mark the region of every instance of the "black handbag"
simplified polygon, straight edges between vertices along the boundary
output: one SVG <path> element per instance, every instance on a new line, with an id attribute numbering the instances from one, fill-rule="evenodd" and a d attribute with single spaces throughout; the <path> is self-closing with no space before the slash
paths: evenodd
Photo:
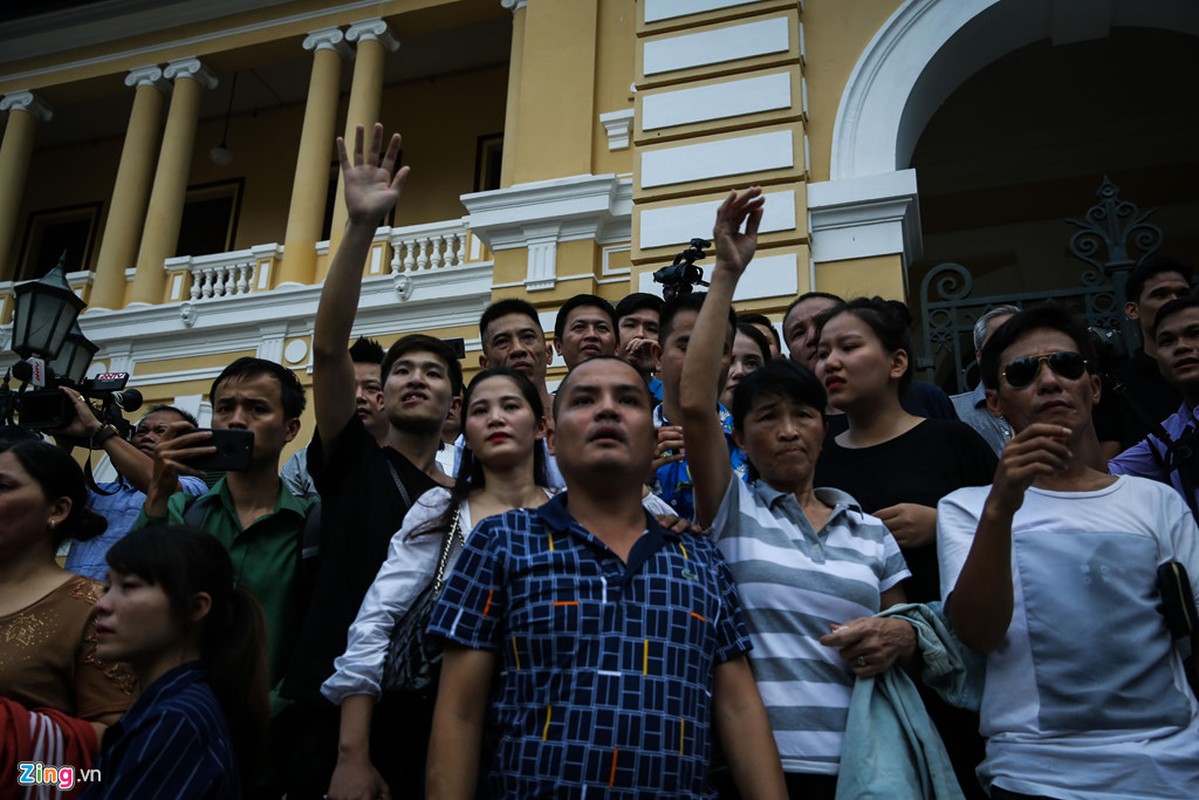
<path id="1" fill-rule="evenodd" d="M 1176 639 L 1192 636 L 1197 631 L 1196 607 L 1187 572 L 1181 563 L 1173 560 L 1159 566 L 1157 572 L 1158 585 L 1161 602 L 1161 609 L 1172 637 Z"/>
<path id="2" fill-rule="evenodd" d="M 392 631 L 385 659 L 381 687 L 384 698 L 430 701 L 435 699 L 442 655 L 441 642 L 428 636 L 426 632 L 432 613 L 443 587 L 449 552 L 455 538 L 463 539 L 460 528 L 460 506 L 455 511 L 449 532 L 444 536 L 435 575 L 415 599 L 406 614 L 397 622 Z"/>

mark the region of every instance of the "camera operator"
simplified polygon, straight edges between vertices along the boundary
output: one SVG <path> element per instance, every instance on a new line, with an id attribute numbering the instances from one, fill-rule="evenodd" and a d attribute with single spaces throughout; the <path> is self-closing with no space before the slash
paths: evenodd
<path id="1" fill-rule="evenodd" d="M 152 477 L 154 446 L 171 423 L 186 421 L 194 427 L 198 423 L 189 413 L 169 405 L 153 406 L 141 419 L 133 430 L 131 440 L 126 440 L 112 423 L 101 423 L 90 405 L 76 389 L 64 386 L 59 389 L 69 397 L 74 411 L 72 420 L 67 426 L 50 431 L 59 445 L 70 452 L 75 442 L 85 441 L 89 449 L 105 452 L 120 476 L 118 480 L 89 486 L 89 508 L 109 521 L 104 533 L 85 542 L 71 541 L 65 567 L 67 571 L 101 581 L 106 579 L 108 567 L 105 556 L 109 548 L 132 528 L 145 502 L 145 491 Z M 208 490 L 204 480 L 191 476 L 181 476 L 178 489 L 190 495 L 200 495 Z"/>
<path id="2" fill-rule="evenodd" d="M 1187 296 L 1191 293 L 1192 267 L 1169 258 L 1159 257 L 1140 262 L 1129 274 L 1126 290 L 1125 316 L 1139 325 L 1143 345 L 1124 362 L 1105 375 L 1101 401 L 1095 408 L 1094 422 L 1104 458 L 1109 459 L 1143 439 L 1150 431 L 1150 423 L 1161 421 L 1176 410 L 1183 396 L 1164 376 L 1157 359 L 1157 349 L 1152 333 L 1159 310 L 1170 301 Z"/>

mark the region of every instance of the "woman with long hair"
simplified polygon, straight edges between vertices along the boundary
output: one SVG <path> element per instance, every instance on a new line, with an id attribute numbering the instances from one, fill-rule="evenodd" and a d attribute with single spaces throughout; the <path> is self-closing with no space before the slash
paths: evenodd
<path id="1" fill-rule="evenodd" d="M 709 525 L 736 581 L 753 646 L 749 659 L 776 738 L 789 796 L 809 800 L 833 800 L 850 699 L 856 677 L 881 674 L 898 661 L 908 663 L 915 653 L 915 635 L 908 622 L 871 616 L 905 598 L 901 583 L 908 575 L 897 544 L 880 521 L 864 513 L 844 493 L 819 487 L 812 479 L 826 429 L 824 389 L 809 369 L 786 360 L 775 360 L 741 379 L 732 398 L 734 437 L 749 461 L 751 482 L 740 481 L 731 468 L 716 407 L 723 333 L 721 329 L 737 282 L 753 254 L 761 211 L 760 189 L 732 194 L 719 209 L 713 237 L 717 256 L 708 293 L 689 342 L 681 379 L 683 422 L 699 523 Z"/>
<path id="2" fill-rule="evenodd" d="M 99 656 L 128 663 L 136 675 L 142 694 L 127 713 L 105 735 L 98 765 L 103 781 L 90 787 L 84 798 L 238 798 L 252 782 L 269 714 L 265 657 L 265 625 L 259 604 L 245 588 L 235 585 L 233 566 L 228 553 L 214 536 L 190 526 L 152 525 L 126 535 L 107 552 L 109 588 L 95 604 Z"/>
<path id="3" fill-rule="evenodd" d="M 385 658 L 392 631 L 421 592 L 434 580 L 446 536 L 451 537 L 444 572 L 448 575 L 469 532 L 481 519 L 516 508 L 541 506 L 550 496 L 545 473 L 545 453 L 539 442 L 545 435 L 544 409 L 539 392 L 523 374 L 503 366 L 479 373 L 466 388 L 462 408 L 462 427 L 466 445 L 453 489 L 433 488 L 419 498 L 392 539 L 389 554 L 365 598 L 349 634 L 346 652 L 335 661 L 335 672 L 321 687 L 325 697 L 342 708 L 338 761 L 327 796 L 331 799 L 388 797 L 389 785 L 401 796 L 420 796 L 423 774 L 393 774 L 384 763 L 383 773 L 370 762 L 370 743 L 374 705 L 380 697 Z M 423 707 L 399 722 L 407 726 L 424 725 L 426 743 L 431 725 L 432 696 Z"/>
<path id="4" fill-rule="evenodd" d="M 817 484 L 837 488 L 851 495 L 864 511 L 881 519 L 898 541 L 913 577 L 907 582 L 907 593 L 912 602 L 931 603 L 941 599 L 936 542 L 936 505 L 942 497 L 961 487 L 990 484 L 997 465 L 994 453 L 978 433 L 961 421 L 919 417 L 905 411 L 899 397 L 911 381 L 910 313 L 902 303 L 876 297 L 855 299 L 827 311 L 819 319 L 816 373 L 827 390 L 830 404 L 845 413 L 849 429 L 826 440 L 816 471 Z M 963 791 L 971 798 L 984 797 L 973 771 L 984 755 L 976 714 L 949 707 L 935 693 L 919 685 L 925 704 L 945 743 Z"/>
<path id="5" fill-rule="evenodd" d="M 28 435 L 15 437 L 9 433 L 0 438 L 0 702 L 0 754 L 27 759 L 35 757 L 26 738 L 30 724 L 57 729 L 53 736 L 34 738 L 59 744 L 35 753 L 44 763 L 86 766 L 98 749 L 100 733 L 120 716 L 133 700 L 135 680 L 127 668 L 97 658 L 96 633 L 90 609 L 104 587 L 99 582 L 67 572 L 56 562 L 56 549 L 67 539 L 87 540 L 103 532 L 107 522 L 87 508 L 87 493 L 81 467 L 61 449 Z M 26 720 L 34 710 L 54 711 L 52 723 L 45 715 Z M 66 762 L 66 756 L 82 760 Z"/>

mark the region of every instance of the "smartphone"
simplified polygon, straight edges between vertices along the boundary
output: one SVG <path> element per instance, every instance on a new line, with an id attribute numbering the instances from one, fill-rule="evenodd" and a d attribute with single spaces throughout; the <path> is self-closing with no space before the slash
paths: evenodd
<path id="1" fill-rule="evenodd" d="M 209 430 L 213 436 L 201 446 L 215 446 L 216 452 L 195 458 L 188 462 L 191 467 L 207 472 L 232 471 L 242 471 L 250 468 L 254 442 L 254 435 L 252 431 L 241 429 L 197 429 L 197 431 Z"/>

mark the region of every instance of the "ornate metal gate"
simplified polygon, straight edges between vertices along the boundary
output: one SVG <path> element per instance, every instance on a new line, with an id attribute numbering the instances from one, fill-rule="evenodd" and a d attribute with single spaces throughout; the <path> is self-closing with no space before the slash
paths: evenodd
<path id="1" fill-rule="evenodd" d="M 923 354 L 917 365 L 926 370 L 935 368 L 941 359 L 950 359 L 957 393 L 970 389 L 968 375 L 975 364 L 972 331 L 977 318 L 994 306 L 1011 303 L 1025 307 L 1049 301 L 1067 304 L 1093 327 L 1119 330 L 1130 350 L 1139 345 L 1137 329 L 1124 317 L 1125 287 L 1130 270 L 1161 247 L 1162 230 L 1147 221 L 1155 210 L 1140 211 L 1134 203 L 1120 199 L 1119 189 L 1106 176 L 1096 193 L 1100 200 L 1086 212 L 1082 220 L 1071 219 L 1066 221 L 1078 228 L 1069 241 L 1070 254 L 1086 263 L 1077 286 L 1049 291 L 972 297 L 973 277 L 965 267 L 949 262 L 933 268 L 923 280 L 920 294 L 923 312 Z"/>

